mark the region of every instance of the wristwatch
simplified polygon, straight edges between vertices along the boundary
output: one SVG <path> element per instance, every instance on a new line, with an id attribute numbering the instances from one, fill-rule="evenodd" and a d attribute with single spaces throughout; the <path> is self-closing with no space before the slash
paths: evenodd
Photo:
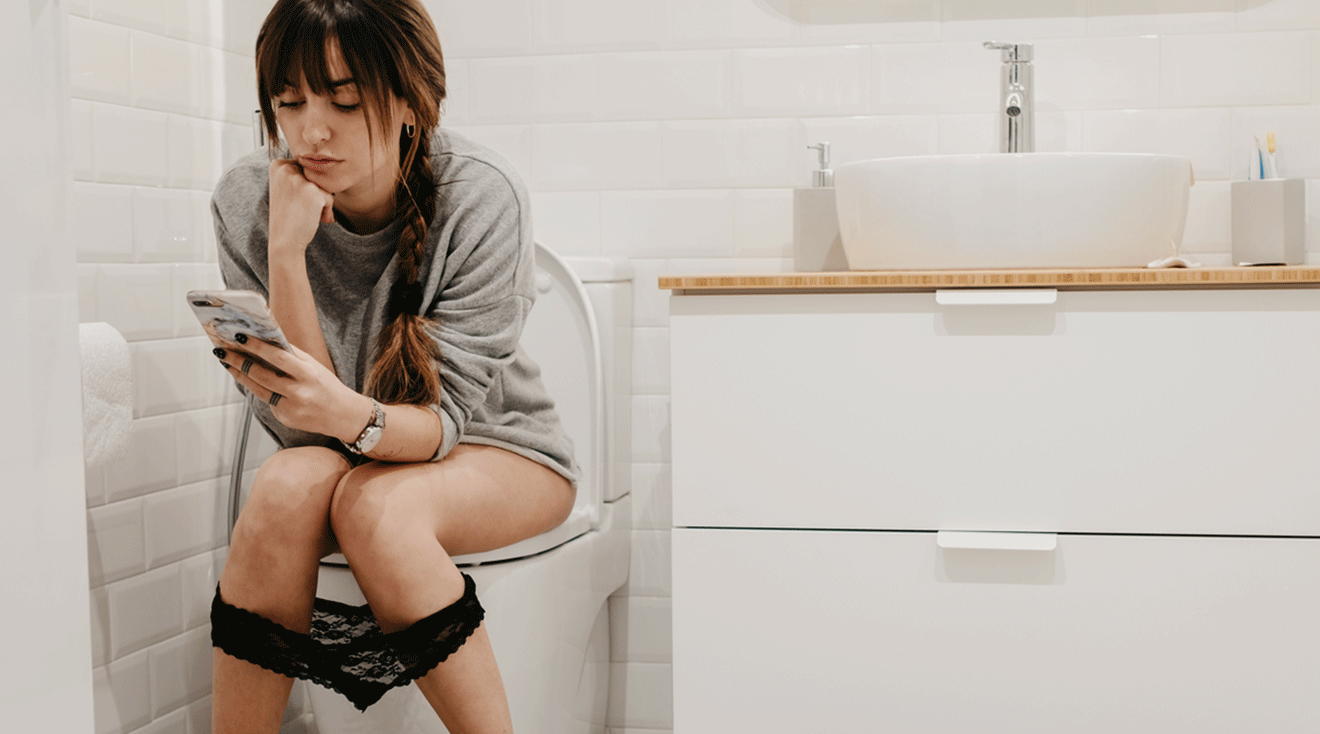
<path id="1" fill-rule="evenodd" d="M 372 398 L 373 410 L 373 415 L 370 421 L 358 436 L 355 442 L 351 443 L 343 442 L 347 449 L 356 454 L 365 454 L 374 448 L 379 442 L 382 436 L 385 425 L 385 413 L 381 404 Z"/>

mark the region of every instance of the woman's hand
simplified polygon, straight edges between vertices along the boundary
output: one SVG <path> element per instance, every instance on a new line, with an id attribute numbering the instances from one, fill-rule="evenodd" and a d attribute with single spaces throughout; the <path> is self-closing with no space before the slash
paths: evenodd
<path id="1" fill-rule="evenodd" d="M 239 344 L 212 339 L 217 346 L 214 352 L 231 376 L 258 399 L 269 403 L 274 417 L 287 427 L 329 436 L 352 442 L 371 418 L 373 409 L 370 399 L 352 390 L 339 381 L 335 374 L 307 353 L 292 345 L 290 351 L 255 338 L 240 334 Z"/>
<path id="2" fill-rule="evenodd" d="M 280 159 L 272 162 L 269 168 L 270 210 L 267 248 L 269 281 L 267 298 L 271 312 L 281 324 L 291 342 L 300 345 L 332 373 L 333 368 L 316 315 L 315 303 L 307 274 L 305 253 L 321 222 L 333 222 L 333 195 L 306 178 L 302 169 L 294 160 Z"/>
<path id="3" fill-rule="evenodd" d="M 333 206 L 334 196 L 306 178 L 301 167 L 293 160 L 279 159 L 272 162 L 269 170 L 270 200 L 269 245 L 272 257 L 289 251 L 301 255 L 314 236 L 320 223 L 334 221 Z"/>

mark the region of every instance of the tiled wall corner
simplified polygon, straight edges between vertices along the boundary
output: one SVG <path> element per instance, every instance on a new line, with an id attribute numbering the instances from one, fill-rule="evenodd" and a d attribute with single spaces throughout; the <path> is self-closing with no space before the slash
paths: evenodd
<path id="1" fill-rule="evenodd" d="M 151 723 L 149 655 L 146 650 L 121 658 L 105 666 L 96 668 L 93 672 L 93 688 L 95 719 L 95 734 L 127 734 Z"/>
<path id="2" fill-rule="evenodd" d="M 606 722 L 612 727 L 621 727 L 667 730 L 673 727 L 673 698 L 672 665 L 667 663 L 630 663 L 613 663 L 611 677 L 609 715 Z"/>
<path id="3" fill-rule="evenodd" d="M 186 290 L 220 286 L 209 206 L 210 190 L 226 165 L 253 148 L 248 116 L 254 107 L 251 45 L 270 0 L 85 0 L 68 4 L 73 162 L 69 228 L 77 243 L 81 320 L 109 322 L 129 340 L 134 366 L 134 420 L 128 457 L 87 471 L 89 562 L 97 734 L 205 734 L 210 731 L 210 675 L 209 606 L 224 557 L 228 461 L 239 413 L 232 382 L 214 363 L 208 343 L 182 301 Z M 245 40 L 232 48 L 227 41 L 236 34 Z"/>

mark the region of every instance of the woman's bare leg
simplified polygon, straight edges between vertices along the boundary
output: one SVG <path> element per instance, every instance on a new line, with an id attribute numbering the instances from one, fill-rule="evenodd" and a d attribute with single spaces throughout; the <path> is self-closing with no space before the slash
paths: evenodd
<path id="1" fill-rule="evenodd" d="M 305 447 L 279 451 L 264 463 L 253 482 L 252 490 L 235 527 L 229 554 L 220 582 L 221 597 L 227 603 L 262 616 L 298 633 L 309 632 L 320 558 L 330 550 L 329 509 L 334 490 L 351 465 L 332 449 Z M 213 653 L 213 734 L 247 734 L 278 731 L 294 680 L 231 656 L 216 648 Z"/>
<path id="2" fill-rule="evenodd" d="M 564 520 L 573 507 L 573 486 L 552 470 L 509 452 L 491 447 L 459 445 L 442 462 L 415 464 L 369 464 L 350 471 L 336 492 L 331 507 L 331 523 L 342 550 L 383 631 L 401 630 L 460 599 L 465 582 L 449 556 L 492 550 L 547 531 Z M 484 624 L 455 653 L 416 683 L 452 734 L 473 734 L 511 731 L 507 699 Z"/>

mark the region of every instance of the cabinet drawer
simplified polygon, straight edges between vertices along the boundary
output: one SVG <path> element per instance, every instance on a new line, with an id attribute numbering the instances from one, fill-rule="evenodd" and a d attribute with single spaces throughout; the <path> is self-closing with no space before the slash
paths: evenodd
<path id="1" fill-rule="evenodd" d="M 1315 580 L 1320 577 L 1320 539 L 1061 536 L 1051 551 L 939 549 L 934 533 L 675 529 L 673 536 L 674 734 L 784 733 L 837 731 L 1042 734 L 1046 733 L 1320 731 L 1320 605 Z"/>
<path id="2" fill-rule="evenodd" d="M 1320 486 L 1311 462 L 1320 432 L 1320 290 L 1250 290 L 1246 291 L 1059 292 L 1054 303 L 1027 305 L 939 305 L 933 293 L 691 296 L 671 298 L 674 519 L 676 525 L 787 528 L 1044 530 L 1066 532 L 1273 535 L 1320 535 Z"/>

